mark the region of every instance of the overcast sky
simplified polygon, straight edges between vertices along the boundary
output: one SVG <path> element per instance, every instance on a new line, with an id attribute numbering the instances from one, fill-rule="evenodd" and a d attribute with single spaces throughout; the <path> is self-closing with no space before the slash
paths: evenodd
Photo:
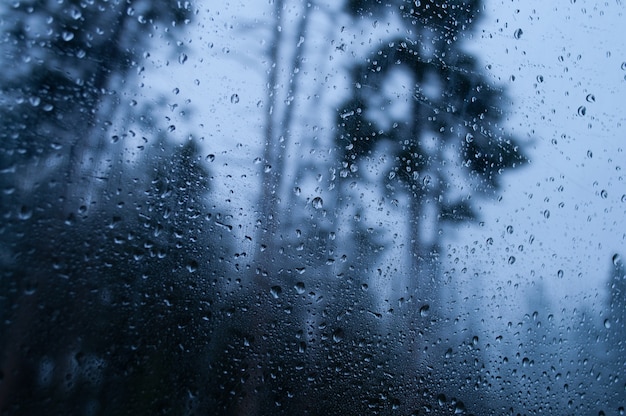
<path id="1" fill-rule="evenodd" d="M 510 100 L 506 128 L 527 143 L 528 166 L 506 173 L 500 200 L 479 200 L 482 224 L 466 224 L 445 230 L 448 258 L 447 265 L 469 291 L 481 290 L 487 297 L 499 287 L 516 287 L 524 294 L 537 283 L 549 293 L 556 306 L 599 305 L 608 276 L 611 257 L 616 252 L 626 256 L 624 219 L 626 214 L 626 186 L 624 182 L 626 123 L 623 109 L 626 90 L 626 45 L 622 40 L 626 20 L 621 2 L 563 1 L 556 7 L 553 2 L 521 0 L 487 0 L 477 29 L 464 40 L 464 46 L 483 62 L 487 76 L 504 88 Z M 273 21 L 268 5 L 251 6 L 248 2 L 231 2 L 216 7 L 199 3 L 199 12 L 184 42 L 189 49 L 187 58 L 172 64 L 174 71 L 162 71 L 170 78 L 145 86 L 150 92 L 160 91 L 178 104 L 190 100 L 192 127 L 204 141 L 204 152 L 215 156 L 210 163 L 217 187 L 223 191 L 220 203 L 235 216 L 234 221 L 244 225 L 241 234 L 255 219 L 250 207 L 260 183 L 260 167 L 255 161 L 261 154 L 266 98 L 267 62 L 260 54 L 267 50 Z M 395 30 L 393 25 L 373 25 L 365 20 L 360 28 L 336 15 L 330 20 L 320 11 L 312 14 L 313 24 L 303 40 L 311 61 L 324 62 L 302 75 L 328 100 L 340 102 L 348 92 L 343 73 L 341 43 L 361 38 L 367 50 L 378 35 Z M 320 138 L 331 120 L 321 107 L 318 115 L 314 100 L 300 104 L 320 120 L 319 125 L 306 128 L 321 128 Z M 336 3 L 316 2 L 329 14 Z M 153 57 L 152 69 L 159 70 L 159 60 Z M 296 17 L 297 11 L 291 6 L 289 13 Z M 287 22 L 284 31 L 294 30 Z M 172 89 L 179 88 L 180 92 L 172 96 Z"/>

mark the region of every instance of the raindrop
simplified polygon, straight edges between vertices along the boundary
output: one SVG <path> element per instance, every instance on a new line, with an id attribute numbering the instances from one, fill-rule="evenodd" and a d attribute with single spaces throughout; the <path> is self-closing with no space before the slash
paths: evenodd
<path id="1" fill-rule="evenodd" d="M 550 215 L 550 211 L 549 210 L 545 210 L 543 214 L 544 218 L 549 219 Z"/>
<path id="2" fill-rule="evenodd" d="M 560 269 L 561 270 L 558 270 L 557 274 L 558 278 L 563 278 L 564 274 L 564 271 Z"/>
<path id="3" fill-rule="evenodd" d="M 305 291 L 305 284 L 302 282 L 297 282 L 294 287 L 294 288 L 298 294 L 303 294 Z"/>
<path id="4" fill-rule="evenodd" d="M 588 94 L 586 97 L 586 101 L 591 103 L 595 102 L 595 96 L 592 94 Z"/>
<path id="5" fill-rule="evenodd" d="M 587 156 L 590 158 L 594 157 L 593 156 L 593 154 L 591 150 L 588 150 L 587 152 Z"/>
<path id="6" fill-rule="evenodd" d="M 619 254 L 614 254 L 612 257 L 612 261 L 615 266 L 618 266 L 621 260 L 621 258 Z"/>
<path id="7" fill-rule="evenodd" d="M 323 208 L 323 199 L 320 197 L 315 197 L 312 201 L 312 205 L 315 209 L 319 209 Z"/>
<path id="8" fill-rule="evenodd" d="M 236 104 L 240 101 L 238 94 L 232 94 L 230 98 L 231 103 Z"/>
<path id="9" fill-rule="evenodd" d="M 621 67 L 621 69 L 626 71 L 626 61 L 624 62 L 622 62 Z"/>
<path id="10" fill-rule="evenodd" d="M 187 270 L 192 273 L 196 271 L 198 269 L 198 265 L 197 261 L 193 260 L 192 260 L 188 262 L 186 266 Z"/>
<path id="11" fill-rule="evenodd" d="M 181 53 L 179 56 L 178 61 L 180 64 L 184 64 L 187 61 L 188 57 L 185 53 Z"/>
<path id="12" fill-rule="evenodd" d="M 206 156 L 206 160 L 209 162 L 213 162 L 215 159 L 215 155 L 213 154 L 209 154 Z"/>
<path id="13" fill-rule="evenodd" d="M 299 187 L 294 187 L 293 190 L 294 194 L 298 196 L 301 194 L 301 188 Z"/>
<path id="14" fill-rule="evenodd" d="M 601 190 L 600 194 L 602 199 L 606 199 L 608 197 L 608 193 L 605 189 Z"/>
<path id="15" fill-rule="evenodd" d="M 537 82 L 542 83 L 544 82 L 544 77 L 542 75 L 538 75 L 536 79 L 537 79 Z"/>
<path id="16" fill-rule="evenodd" d="M 515 263 L 516 259 L 514 256 L 510 256 L 508 260 L 508 263 L 511 265 Z"/>
<path id="17" fill-rule="evenodd" d="M 506 230 L 508 234 L 512 234 L 513 232 L 513 226 L 509 225 L 510 226 L 507 226 Z"/>
<path id="18" fill-rule="evenodd" d="M 516 39 L 520 39 L 523 34 L 523 32 L 521 28 L 518 28 L 514 33 L 515 40 Z"/>
<path id="19" fill-rule="evenodd" d="M 579 116 L 585 116 L 586 112 L 586 107 L 584 106 L 580 106 L 577 111 Z"/>
<path id="20" fill-rule="evenodd" d="M 21 220 L 27 220 L 31 218 L 33 213 L 31 209 L 26 206 L 22 206 L 20 209 L 20 211 L 18 213 L 18 218 Z"/>
<path id="21" fill-rule="evenodd" d="M 338 328 L 333 332 L 332 337 L 333 341 L 336 343 L 337 343 L 341 342 L 344 338 L 344 331 L 340 328 Z"/>
<path id="22" fill-rule="evenodd" d="M 273 286 L 270 288 L 270 292 L 271 296 L 275 299 L 279 299 L 278 298 L 282 292 L 282 288 L 279 286 Z"/>
<path id="23" fill-rule="evenodd" d="M 471 133 L 467 133 L 465 137 L 465 141 L 468 143 L 469 143 L 473 142 L 474 138 L 472 134 Z"/>
<path id="24" fill-rule="evenodd" d="M 604 322 L 604 326 L 607 330 L 608 329 L 611 327 L 611 323 L 610 323 L 609 319 L 605 319 Z"/>
<path id="25" fill-rule="evenodd" d="M 419 310 L 420 316 L 423 317 L 427 317 L 429 313 L 429 310 L 430 308 L 428 304 L 424 304 L 426 305 L 421 306 Z"/>
<path id="26" fill-rule="evenodd" d="M 62 34 L 62 39 L 65 41 L 70 41 L 74 38 L 74 34 L 71 32 L 67 31 L 63 31 Z"/>

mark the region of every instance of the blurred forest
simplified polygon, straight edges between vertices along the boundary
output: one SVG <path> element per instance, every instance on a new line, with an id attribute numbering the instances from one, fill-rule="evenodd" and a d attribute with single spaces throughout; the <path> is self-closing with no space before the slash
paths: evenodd
<path id="1" fill-rule="evenodd" d="M 347 0 L 340 10 L 342 21 L 355 25 L 394 22 L 396 36 L 355 49 L 348 67 L 337 67 L 349 81 L 351 95 L 338 106 L 315 155 L 309 157 L 296 139 L 306 118 L 305 92 L 312 84 L 305 67 L 318 65 L 320 53 L 303 41 L 314 32 L 313 19 L 339 19 L 306 2 L 274 0 L 258 24 L 268 27 L 265 55 L 254 58 L 268 66 L 257 201 L 246 210 L 254 216 L 254 233 L 242 241 L 235 237 L 235 214 L 219 203 L 213 183 L 215 168 L 196 127 L 171 121 L 175 115 L 184 119 L 194 109 L 169 107 L 165 98 L 136 99 L 145 82 L 143 63 L 157 51 L 182 64 L 191 52 L 182 40 L 203 5 L 173 0 L 24 0 L 0 7 L 3 73 L 0 77 L 0 178 L 3 213 L 0 225 L 0 413 L 5 414 L 211 414 L 215 415 L 324 414 L 622 414 L 626 405 L 625 354 L 626 271 L 619 254 L 606 253 L 613 266 L 602 316 L 580 308 L 573 319 L 552 307 L 541 285 L 525 300 L 533 312 L 507 324 L 502 333 L 492 338 L 490 323 L 475 316 L 471 302 L 458 302 L 449 288 L 450 275 L 441 268 L 447 225 L 478 221 L 477 207 L 481 198 L 498 198 L 501 174 L 522 175 L 529 155 L 523 140 L 502 128 L 510 100 L 505 89 L 484 76 L 481 63 L 461 46 L 480 17 L 482 1 Z M 351 49 L 350 45 L 327 44 L 328 48 Z"/>

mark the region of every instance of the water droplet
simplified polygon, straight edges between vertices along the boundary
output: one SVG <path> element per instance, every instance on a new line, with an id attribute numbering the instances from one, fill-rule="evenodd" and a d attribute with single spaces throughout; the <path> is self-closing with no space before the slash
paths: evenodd
<path id="1" fill-rule="evenodd" d="M 489 245 L 493 245 L 494 240 L 492 239 L 494 238 L 489 237 L 488 239 L 487 237 L 486 244 Z"/>
<path id="2" fill-rule="evenodd" d="M 614 254 L 612 257 L 612 261 L 615 266 L 618 266 L 621 260 L 621 258 L 619 254 Z"/>
<path id="3" fill-rule="evenodd" d="M 82 16 L 82 14 L 80 10 L 76 8 L 73 8 L 70 13 L 72 18 L 75 20 L 77 20 L 81 18 Z"/>
<path id="4" fill-rule="evenodd" d="M 209 162 L 213 162 L 215 159 L 215 155 L 213 154 L 209 154 L 206 156 L 206 160 Z"/>
<path id="5" fill-rule="evenodd" d="M 278 299 L 280 295 L 282 292 L 282 288 L 279 286 L 273 286 L 270 288 L 270 292 L 271 296 L 275 299 Z"/>
<path id="6" fill-rule="evenodd" d="M 178 62 L 181 64 L 183 64 L 187 61 L 188 57 L 185 53 L 181 53 L 178 58 Z"/>
<path id="7" fill-rule="evenodd" d="M 23 205 L 20 209 L 18 213 L 18 218 L 21 220 L 27 220 L 31 218 L 33 213 L 31 209 L 26 206 Z"/>
<path id="8" fill-rule="evenodd" d="M 472 134 L 471 133 L 467 133 L 465 137 L 465 141 L 468 143 L 469 143 L 473 142 L 474 138 Z"/>
<path id="9" fill-rule="evenodd" d="M 301 195 L 301 188 L 299 187 L 294 187 L 293 190 L 294 194 L 298 196 Z"/>
<path id="10" fill-rule="evenodd" d="M 319 209 L 323 208 L 323 199 L 320 197 L 315 197 L 312 201 L 312 205 L 315 209 Z"/>
<path id="11" fill-rule="evenodd" d="M 626 62 L 622 62 L 621 67 L 621 69 L 626 71 Z"/>
<path id="12" fill-rule="evenodd" d="M 361 289 L 364 291 L 367 291 L 369 287 L 366 283 L 364 283 L 361 285 Z"/>
<path id="13" fill-rule="evenodd" d="M 605 189 L 601 190 L 600 194 L 602 199 L 606 199 L 608 197 L 608 193 Z"/>
<path id="14" fill-rule="evenodd" d="M 544 82 L 544 77 L 542 75 L 538 75 L 536 79 L 537 79 L 537 82 L 542 83 Z"/>
<path id="15" fill-rule="evenodd" d="M 588 94 L 586 97 L 586 101 L 591 103 L 595 102 L 595 96 L 592 94 Z"/>
<path id="16" fill-rule="evenodd" d="M 423 317 L 427 317 L 429 314 L 430 305 L 426 304 L 422 306 L 421 306 L 419 310 L 420 316 Z"/>
<path id="17" fill-rule="evenodd" d="M 333 332 L 332 337 L 333 341 L 336 343 L 337 343 L 341 342 L 344 338 L 344 333 L 343 329 L 339 328 L 338 328 Z"/>
<path id="18" fill-rule="evenodd" d="M 590 158 L 594 157 L 593 156 L 593 154 L 591 150 L 588 150 L 587 152 L 587 156 Z"/>
<path id="19" fill-rule="evenodd" d="M 580 106 L 577 111 L 579 116 L 585 116 L 586 114 L 586 107 L 584 106 Z"/>
<path id="20" fill-rule="evenodd" d="M 607 330 L 608 329 L 611 327 L 611 323 L 610 323 L 609 319 L 605 319 L 604 322 L 604 326 Z"/>
<path id="21" fill-rule="evenodd" d="M 516 259 L 514 256 L 510 256 L 508 260 L 508 263 L 511 265 L 515 263 Z"/>
<path id="22" fill-rule="evenodd" d="M 305 284 L 302 282 L 297 282 L 294 287 L 294 288 L 298 294 L 303 294 L 305 291 Z"/>
<path id="23" fill-rule="evenodd" d="M 236 104 L 240 101 L 238 94 L 232 94 L 230 98 L 231 103 Z"/>
<path id="24" fill-rule="evenodd" d="M 193 260 L 192 260 L 188 262 L 186 266 L 187 270 L 191 273 L 192 273 L 198 270 L 198 265 L 197 261 Z"/>
<path id="25" fill-rule="evenodd" d="M 523 34 L 523 32 L 521 28 L 518 28 L 514 33 L 515 40 L 516 39 L 520 39 Z"/>
<path id="26" fill-rule="evenodd" d="M 563 278 L 564 274 L 564 271 L 560 269 L 559 269 L 557 273 L 558 278 Z"/>
<path id="27" fill-rule="evenodd" d="M 507 233 L 512 234 L 514 230 L 513 227 L 514 226 L 509 225 L 506 229 Z"/>
<path id="28" fill-rule="evenodd" d="M 67 31 L 63 31 L 62 34 L 62 39 L 65 41 L 70 41 L 74 38 L 74 34 L 71 32 Z"/>
<path id="29" fill-rule="evenodd" d="M 550 217 L 550 212 L 549 210 L 545 210 L 543 213 L 544 218 L 549 219 Z"/>

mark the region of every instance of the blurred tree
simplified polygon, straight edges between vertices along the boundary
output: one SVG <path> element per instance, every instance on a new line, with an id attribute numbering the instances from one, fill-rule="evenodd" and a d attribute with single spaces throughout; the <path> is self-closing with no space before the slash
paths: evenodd
<path id="1" fill-rule="evenodd" d="M 213 326 L 210 306 L 214 300 L 207 290 L 225 278 L 221 273 L 227 269 L 229 246 L 222 238 L 221 213 L 207 204 L 208 176 L 193 140 L 179 147 L 171 142 L 179 137 L 170 127 L 160 128 L 149 108 L 127 98 L 132 73 L 142 73 L 142 62 L 156 42 L 173 46 L 177 30 L 191 18 L 191 4 L 177 1 L 80 1 L 28 0 L 0 5 L 3 53 L 0 59 L 5 69 L 0 77 L 0 121 L 3 127 L 0 140 L 1 202 L 4 209 L 1 226 L 0 329 L 1 366 L 0 410 L 13 414 L 126 414 L 171 412 L 181 414 L 199 404 L 196 366 L 207 363 L 207 348 Z M 111 131 L 120 128 L 128 138 L 125 144 Z M 154 140 L 137 137 L 130 124 Z M 131 110 L 119 115 L 122 104 Z"/>
<path id="2" fill-rule="evenodd" d="M 498 178 L 507 169 L 521 165 L 525 160 L 517 140 L 504 132 L 500 124 L 507 106 L 503 92 L 484 76 L 477 60 L 463 50 L 462 41 L 479 17 L 482 3 L 478 0 L 437 2 L 432 0 L 383 2 L 363 0 L 350 0 L 346 7 L 355 18 L 382 21 L 387 18 L 399 24 L 402 35 L 386 40 L 361 63 L 353 64 L 351 72 L 352 95 L 339 111 L 337 145 L 341 151 L 339 171 L 344 195 L 349 195 L 356 182 L 360 190 L 372 188 L 377 190 L 378 208 L 406 216 L 399 223 L 407 226 L 407 231 L 398 238 L 405 238 L 408 256 L 407 271 L 393 273 L 394 292 L 412 305 L 400 322 L 391 322 L 392 328 L 416 328 L 420 341 L 409 342 L 395 349 L 413 367 L 421 362 L 432 371 L 418 371 L 433 391 L 430 400 L 437 403 L 434 385 L 443 391 L 439 381 L 449 371 L 437 366 L 445 350 L 446 330 L 442 321 L 445 311 L 440 290 L 441 273 L 439 269 L 443 227 L 445 223 L 467 221 L 476 218 L 473 202 L 479 194 L 494 194 L 498 187 Z M 362 210 L 374 217 L 372 202 L 363 207 L 363 198 L 352 196 L 357 206 L 349 210 Z M 429 319 L 423 320 L 421 311 L 428 311 Z M 350 244 L 350 236 L 343 243 Z"/>

